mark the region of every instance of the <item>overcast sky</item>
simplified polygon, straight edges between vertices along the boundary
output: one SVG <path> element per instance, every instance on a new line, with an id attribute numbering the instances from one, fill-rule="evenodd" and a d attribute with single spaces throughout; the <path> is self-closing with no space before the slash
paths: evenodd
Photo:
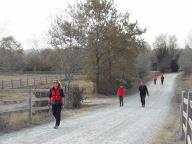
<path id="1" fill-rule="evenodd" d="M 177 36 L 180 47 L 183 47 L 188 36 L 192 31 L 192 7 L 192 0 L 114 0 L 120 10 L 128 10 L 131 14 L 131 20 L 138 20 L 141 27 L 145 27 L 148 29 L 144 37 L 151 45 L 155 38 L 155 37 L 161 33 L 165 33 L 174 34 Z M 42 43 L 46 40 L 46 32 L 48 31 L 50 24 L 50 16 L 55 14 L 65 9 L 68 3 L 72 3 L 76 0 L 0 0 L 0 36 L 7 35 L 12 35 L 20 42 L 21 42 L 24 48 L 30 48 L 30 42 L 34 39 L 39 39 L 42 47 L 46 46 Z"/>

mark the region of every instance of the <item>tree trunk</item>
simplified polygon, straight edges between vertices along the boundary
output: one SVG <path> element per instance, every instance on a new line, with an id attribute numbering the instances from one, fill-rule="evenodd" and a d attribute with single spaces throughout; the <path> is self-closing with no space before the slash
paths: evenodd
<path id="1" fill-rule="evenodd" d="M 99 87 L 100 75 L 100 58 L 99 53 L 99 49 L 97 46 L 96 51 L 96 90 L 97 94 L 99 91 Z"/>

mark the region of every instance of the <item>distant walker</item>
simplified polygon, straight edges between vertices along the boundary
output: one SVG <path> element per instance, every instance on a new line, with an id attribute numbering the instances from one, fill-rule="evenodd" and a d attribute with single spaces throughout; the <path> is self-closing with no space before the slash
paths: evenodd
<path id="1" fill-rule="evenodd" d="M 123 98 L 125 95 L 126 91 L 124 86 L 122 84 L 118 89 L 117 94 L 119 98 L 120 106 L 121 107 L 123 107 L 124 101 L 123 103 Z"/>

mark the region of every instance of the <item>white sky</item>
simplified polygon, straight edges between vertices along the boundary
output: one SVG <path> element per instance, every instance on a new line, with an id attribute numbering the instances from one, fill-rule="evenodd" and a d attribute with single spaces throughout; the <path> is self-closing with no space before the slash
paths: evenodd
<path id="1" fill-rule="evenodd" d="M 141 27 L 147 27 L 148 30 L 144 37 L 151 45 L 155 38 L 155 37 L 161 33 L 165 33 L 174 34 L 177 36 L 180 47 L 183 47 L 188 36 L 192 31 L 192 0 L 114 0 L 120 10 L 128 10 L 131 14 L 131 20 L 136 20 L 137 19 Z M 76 0 L 0 0 L 0 36 L 4 36 L 9 34 L 14 36 L 22 44 L 25 49 L 30 48 L 30 43 L 32 40 L 39 39 L 42 47 L 46 47 L 45 46 L 44 42 L 46 38 L 46 32 L 48 31 L 50 24 L 50 15 L 53 15 L 65 9 L 68 2 L 72 3 Z"/>

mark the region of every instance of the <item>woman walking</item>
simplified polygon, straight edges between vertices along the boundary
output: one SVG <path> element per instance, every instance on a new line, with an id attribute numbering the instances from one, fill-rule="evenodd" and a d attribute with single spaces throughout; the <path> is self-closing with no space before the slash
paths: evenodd
<path id="1" fill-rule="evenodd" d="M 163 86 L 164 80 L 164 75 L 162 73 L 161 78 L 161 83 Z"/>
<path id="2" fill-rule="evenodd" d="M 124 87 L 124 86 L 121 85 L 118 89 L 117 94 L 119 98 L 120 106 L 121 107 L 123 107 L 124 102 L 123 104 L 123 98 L 125 95 L 126 91 Z"/>
<path id="3" fill-rule="evenodd" d="M 60 123 L 61 115 L 62 105 L 64 105 L 64 93 L 62 87 L 61 89 L 61 85 L 59 81 L 60 80 L 56 80 L 52 82 L 54 83 L 54 84 L 52 88 L 50 89 L 49 98 L 48 104 L 52 105 L 52 113 L 56 121 L 54 128 L 57 129 L 59 127 Z"/>
<path id="4" fill-rule="evenodd" d="M 157 75 L 156 72 L 153 76 L 153 80 L 155 85 L 156 85 L 157 79 Z"/>

